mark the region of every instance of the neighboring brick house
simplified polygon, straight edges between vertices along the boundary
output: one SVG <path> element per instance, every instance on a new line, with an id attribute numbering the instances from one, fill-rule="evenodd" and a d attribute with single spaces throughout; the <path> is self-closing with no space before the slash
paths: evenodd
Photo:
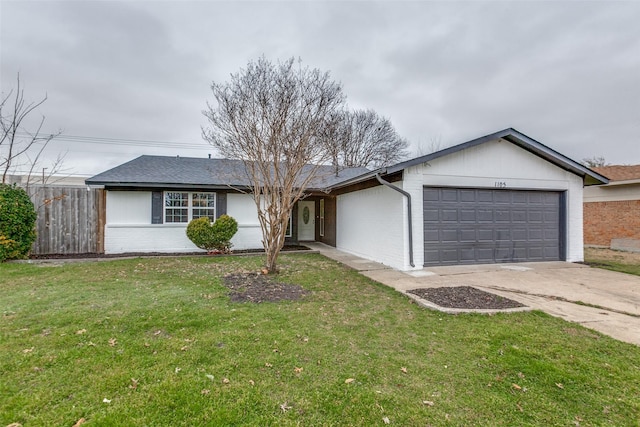
<path id="1" fill-rule="evenodd" d="M 584 244 L 590 246 L 598 246 L 622 249 L 626 248 L 640 250 L 640 165 L 614 165 L 592 168 L 596 172 L 609 178 L 610 182 L 604 185 L 586 187 L 583 192 L 584 202 Z"/>

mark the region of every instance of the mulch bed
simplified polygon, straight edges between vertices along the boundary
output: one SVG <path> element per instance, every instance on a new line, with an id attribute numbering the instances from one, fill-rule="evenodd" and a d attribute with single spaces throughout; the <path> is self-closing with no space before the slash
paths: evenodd
<path id="1" fill-rule="evenodd" d="M 267 302 L 290 301 L 298 300 L 311 293 L 298 285 L 288 284 L 274 281 L 268 276 L 258 273 L 246 273 L 242 274 L 231 274 L 223 277 L 223 285 L 230 290 L 229 296 L 232 302 L 247 302 L 258 303 Z"/>
<path id="2" fill-rule="evenodd" d="M 409 290 L 407 292 L 445 308 L 472 309 L 503 309 L 525 307 L 524 305 L 518 302 L 468 286 L 458 286 L 456 287 L 446 287 Z"/>
<path id="3" fill-rule="evenodd" d="M 153 252 L 134 252 L 115 254 L 89 253 L 73 254 L 33 254 L 29 256 L 29 259 L 35 260 L 60 259 L 81 259 L 104 258 L 142 257 L 151 257 L 184 256 L 216 256 L 200 251 L 198 252 L 186 252 L 175 253 Z M 294 251 L 311 250 L 308 247 L 300 245 L 287 245 L 282 248 L 281 252 Z M 264 249 L 249 249 L 245 250 L 233 250 L 231 254 L 259 254 L 264 253 Z"/>

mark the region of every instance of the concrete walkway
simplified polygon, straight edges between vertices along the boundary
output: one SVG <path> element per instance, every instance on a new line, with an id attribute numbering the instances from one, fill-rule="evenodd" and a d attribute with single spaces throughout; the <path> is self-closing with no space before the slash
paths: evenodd
<path id="1" fill-rule="evenodd" d="M 450 286 L 470 286 L 515 300 L 530 307 L 601 332 L 619 340 L 640 345 L 640 277 L 566 262 L 524 263 L 442 267 L 435 267 L 409 272 L 401 272 L 381 264 L 360 258 L 320 243 L 304 243 L 309 247 L 360 272 L 370 278 L 404 293 L 411 289 Z"/>

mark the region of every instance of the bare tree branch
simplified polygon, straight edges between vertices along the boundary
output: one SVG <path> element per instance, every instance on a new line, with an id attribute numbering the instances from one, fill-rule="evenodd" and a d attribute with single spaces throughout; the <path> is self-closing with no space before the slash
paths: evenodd
<path id="1" fill-rule="evenodd" d="M 47 100 L 47 96 L 38 101 L 27 103 L 24 98 L 24 89 L 22 89 L 19 75 L 18 74 L 16 89 L 10 91 L 0 102 L 0 170 L 2 174 L 2 183 L 6 183 L 8 173 L 20 166 L 29 166 L 29 178 L 40 159 L 42 153 L 52 139 L 60 135 L 61 132 L 45 135 L 40 135 L 45 119 L 44 115 L 35 128 L 34 133 L 27 130 L 23 122 L 38 108 Z M 60 168 L 62 162 L 56 161 L 53 167 L 49 169 L 51 174 Z M 28 154 L 37 149 L 34 159 Z"/>
<path id="2" fill-rule="evenodd" d="M 322 138 L 333 114 L 338 111 L 344 100 L 340 84 L 333 81 L 328 73 L 315 69 L 296 67 L 294 58 L 275 64 L 262 57 L 257 62 L 249 62 L 247 68 L 231 75 L 230 81 L 223 83 L 213 83 L 211 87 L 218 106 L 208 105 L 204 113 L 211 127 L 203 130 L 203 137 L 213 145 L 224 157 L 243 160 L 251 183 L 253 197 L 258 213 L 266 256 L 266 269 L 270 272 L 275 272 L 278 255 L 285 242 L 285 236 L 290 214 L 296 202 L 304 197 L 306 189 L 316 174 L 319 165 L 330 159 Z"/>
<path id="3" fill-rule="evenodd" d="M 608 164 L 603 156 L 593 156 L 589 158 L 583 158 L 581 162 L 584 165 L 590 168 L 607 166 L 610 164 Z"/>
<path id="4" fill-rule="evenodd" d="M 336 173 L 340 167 L 361 167 L 376 168 L 393 164 L 403 160 L 408 156 L 408 142 L 399 136 L 389 119 L 378 115 L 373 109 L 363 110 L 343 111 L 333 118 L 332 126 L 328 128 L 325 142 L 328 150 L 331 154 L 332 163 L 337 166 Z"/>

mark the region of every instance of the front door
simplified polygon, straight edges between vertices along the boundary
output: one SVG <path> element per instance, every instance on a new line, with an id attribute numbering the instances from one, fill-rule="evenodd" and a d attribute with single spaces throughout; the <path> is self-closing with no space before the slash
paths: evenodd
<path id="1" fill-rule="evenodd" d="M 303 241 L 315 241 L 315 201 L 300 201 L 298 204 L 298 240 Z"/>

